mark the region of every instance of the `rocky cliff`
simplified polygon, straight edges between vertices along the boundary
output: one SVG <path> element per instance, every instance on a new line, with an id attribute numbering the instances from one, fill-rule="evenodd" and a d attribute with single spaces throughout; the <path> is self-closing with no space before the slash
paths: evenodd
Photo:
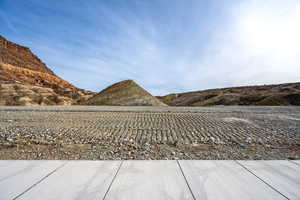
<path id="1" fill-rule="evenodd" d="M 55 104 L 64 105 L 70 105 L 85 100 L 93 95 L 92 93 L 78 88 L 54 74 L 54 72 L 47 67 L 38 57 L 31 52 L 29 48 L 18 45 L 5 39 L 4 37 L 0 36 L 0 105 L 57 105 Z"/>
<path id="2" fill-rule="evenodd" d="M 52 70 L 49 69 L 37 56 L 33 54 L 29 48 L 16 44 L 5 39 L 4 37 L 0 36 L 0 63 L 10 64 L 11 65 L 19 67 L 41 72 L 46 73 L 53 75 L 55 75 Z"/>

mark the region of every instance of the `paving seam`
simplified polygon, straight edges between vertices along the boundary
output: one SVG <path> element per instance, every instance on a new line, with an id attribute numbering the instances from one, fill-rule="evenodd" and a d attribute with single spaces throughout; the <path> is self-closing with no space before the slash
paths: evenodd
<path id="1" fill-rule="evenodd" d="M 116 178 L 119 172 L 124 161 L 121 161 L 121 162 L 112 180 L 109 186 L 102 199 L 103 200 L 105 199 L 109 192 L 112 186 L 112 185 Z"/>
<path id="2" fill-rule="evenodd" d="M 235 162 L 246 170 L 257 178 L 272 189 L 287 199 L 290 200 L 288 197 L 283 194 L 278 190 L 268 183 L 261 178 L 245 166 L 236 160 L 234 160 Z M 257 160 L 256 162 L 258 162 Z"/>
<path id="3" fill-rule="evenodd" d="M 287 160 L 290 162 L 297 165 L 298 166 L 300 166 L 300 164 L 292 160 Z"/>
<path id="4" fill-rule="evenodd" d="M 27 192 L 33 188 L 37 185 L 41 183 L 43 181 L 48 177 L 63 167 L 68 163 L 68 161 L 64 163 L 59 166 L 45 176 L 37 182 L 18 195 L 17 196 L 13 198 L 13 200 L 17 199 Z"/>
<path id="5" fill-rule="evenodd" d="M 184 178 L 187 185 L 194 200 L 196 200 L 195 196 L 190 186 L 184 173 L 179 161 L 177 159 L 176 161 Z"/>

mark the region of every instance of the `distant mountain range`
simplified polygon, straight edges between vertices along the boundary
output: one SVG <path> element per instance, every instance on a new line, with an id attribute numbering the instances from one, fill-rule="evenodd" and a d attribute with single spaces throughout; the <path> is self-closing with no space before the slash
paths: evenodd
<path id="1" fill-rule="evenodd" d="M 167 96 L 160 96 L 157 98 L 166 104 L 172 106 L 201 106 L 224 105 L 247 105 L 270 106 L 281 106 L 296 105 L 300 105 L 300 82 L 296 83 L 292 83 L 271 85 L 252 86 L 232 87 L 228 88 L 214 89 L 199 91 L 165 95 Z"/>
<path id="2" fill-rule="evenodd" d="M 131 80 L 127 80 L 116 83 L 108 87 L 97 94 L 89 91 L 78 88 L 59 77 L 40 60 L 37 56 L 32 53 L 30 49 L 11 42 L 0 36 L 0 105 L 71 105 L 75 104 L 88 105 L 120 105 L 129 106 L 133 105 L 138 106 L 200 106 L 223 105 L 263 105 L 267 106 L 296 105 L 300 105 L 300 83 L 293 83 L 272 85 L 254 86 L 235 87 L 174 94 L 163 96 L 155 97 Z"/>

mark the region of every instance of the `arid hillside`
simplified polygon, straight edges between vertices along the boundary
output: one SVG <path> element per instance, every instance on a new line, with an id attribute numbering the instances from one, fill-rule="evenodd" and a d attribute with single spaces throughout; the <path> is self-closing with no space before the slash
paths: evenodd
<path id="1" fill-rule="evenodd" d="M 300 82 L 274 85 L 249 86 L 214 89 L 199 91 L 166 95 L 166 96 L 155 97 L 142 88 L 132 80 L 127 80 L 116 83 L 110 86 L 97 94 L 78 88 L 59 77 L 40 60 L 37 56 L 32 53 L 30 49 L 11 42 L 0 35 L 0 105 L 71 105 L 75 104 L 88 105 L 111 105 L 128 106 L 132 105 L 153 106 L 200 106 L 223 105 L 252 105 L 271 106 L 300 105 Z"/>
<path id="2" fill-rule="evenodd" d="M 29 48 L 19 45 L 7 40 L 3 37 L 0 34 L 0 62 L 23 68 L 26 68 L 31 70 L 36 71 L 47 73 L 53 75 L 55 75 L 52 70 L 49 69 L 37 56 L 33 54 Z"/>
<path id="3" fill-rule="evenodd" d="M 47 67 L 38 57 L 31 52 L 29 48 L 18 45 L 5 39 L 4 37 L 0 36 L 0 105 L 70 105 L 87 99 L 92 96 L 92 93 L 78 88 L 54 74 L 54 72 Z"/>
<path id="4" fill-rule="evenodd" d="M 199 91 L 183 93 L 174 94 L 170 94 L 165 96 L 157 97 L 162 101 L 168 105 L 173 106 L 200 106 L 223 105 L 250 105 L 273 106 L 300 105 L 300 83 L 288 83 L 286 84 L 268 85 L 254 86 L 232 87 L 230 88 L 214 89 Z"/>
<path id="5" fill-rule="evenodd" d="M 103 90 L 87 101 L 82 104 L 89 105 L 109 105 L 130 106 L 165 106 L 165 104 L 163 103 L 155 97 L 142 88 L 132 80 L 126 80 L 114 84 L 110 86 Z"/>

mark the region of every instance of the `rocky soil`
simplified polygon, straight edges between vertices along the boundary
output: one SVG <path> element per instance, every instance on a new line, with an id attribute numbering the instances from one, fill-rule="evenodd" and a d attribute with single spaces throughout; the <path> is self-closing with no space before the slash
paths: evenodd
<path id="1" fill-rule="evenodd" d="M 179 108 L 165 107 L 93 107 L 75 106 L 73 107 L 0 107 L 0 159 L 94 159 L 98 160 L 137 159 L 300 159 L 300 107 L 222 107 L 194 108 L 183 107 Z"/>

